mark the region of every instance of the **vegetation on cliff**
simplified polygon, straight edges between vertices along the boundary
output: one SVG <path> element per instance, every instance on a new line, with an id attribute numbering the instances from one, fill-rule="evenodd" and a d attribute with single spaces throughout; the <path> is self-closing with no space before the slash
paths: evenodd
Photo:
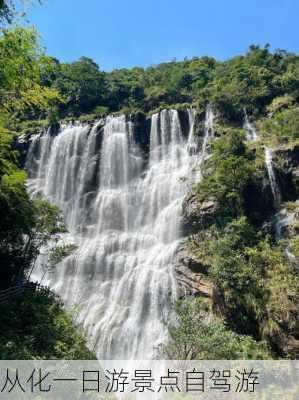
<path id="1" fill-rule="evenodd" d="M 267 340 L 275 355 L 296 357 L 298 353 L 298 308 L 299 279 L 297 268 L 288 258 L 285 252 L 286 241 L 280 241 L 274 230 L 275 219 L 272 223 L 262 209 L 257 215 L 254 204 L 247 203 L 248 192 L 253 184 L 257 187 L 265 185 L 260 178 L 263 174 L 257 153 L 247 147 L 241 134 L 236 129 L 232 129 L 213 143 L 211 155 L 207 162 L 206 174 L 195 188 L 199 203 L 212 199 L 216 204 L 213 222 L 209 226 L 199 230 L 191 240 L 191 249 L 195 256 L 205 267 L 217 293 L 214 306 L 231 329 L 240 334 L 251 335 L 257 340 Z M 288 135 L 289 131 L 295 132 L 296 118 L 290 118 L 281 130 L 289 139 L 293 139 L 292 135 Z M 263 194 L 263 186 L 259 191 Z M 296 244 L 296 237 L 292 239 Z M 298 134 L 293 137 L 297 140 Z"/>
<path id="2" fill-rule="evenodd" d="M 0 133 L 0 259 L 1 271 L 0 288 L 4 289 L 20 285 L 26 278 L 34 267 L 35 261 L 41 249 L 47 242 L 65 229 L 59 210 L 42 199 L 30 200 L 26 190 L 26 174 L 16 167 L 16 155 L 11 146 L 12 135 L 2 129 Z M 0 304 L 0 324 L 1 328 L 0 341 L 0 353 L 2 359 L 26 359 L 43 358 L 52 359 L 56 358 L 81 359 L 96 357 L 87 349 L 84 337 L 73 324 L 71 317 L 63 310 L 61 302 L 49 291 L 29 291 Z M 61 246 L 57 247 L 53 246 L 50 255 L 56 264 L 68 254 L 69 246 Z"/>
<path id="3" fill-rule="evenodd" d="M 76 359 L 80 360 L 89 359 L 95 359 L 95 355 L 87 349 L 86 342 L 83 332 L 79 327 L 74 325 L 73 316 L 65 311 L 61 302 L 51 291 L 42 290 L 34 292 L 28 291 L 8 303 L 0 304 L 0 326 L 2 327 L 0 338 L 0 349 L 1 359 L 14 359 L 18 360 L 31 359 Z"/>
<path id="4" fill-rule="evenodd" d="M 186 103 L 195 105 L 201 109 L 207 102 L 212 102 L 217 109 L 227 120 L 238 122 L 243 118 L 243 111 L 244 107 L 251 113 L 257 116 L 264 113 L 268 104 L 277 96 L 288 95 L 298 99 L 298 83 L 299 60 L 298 56 L 281 50 L 271 53 L 268 46 L 262 48 L 252 45 L 247 53 L 225 62 L 219 62 L 213 58 L 205 57 L 181 61 L 173 61 L 144 69 L 139 68 L 115 70 L 109 73 L 100 71 L 99 67 L 91 60 L 84 57 L 72 64 L 61 64 L 56 60 L 52 60 L 51 67 L 44 76 L 44 81 L 47 86 L 56 89 L 65 96 L 66 102 L 58 107 L 60 116 L 77 115 L 84 113 L 94 113 L 141 110 L 147 112 L 160 108 Z"/>
<path id="5" fill-rule="evenodd" d="M 0 53 L 2 105 L 7 109 L 14 105 L 13 119 L 17 127 L 24 120 L 31 121 L 33 126 L 36 122 L 48 119 L 49 123 L 64 118 L 97 118 L 110 112 L 152 112 L 156 109 L 175 107 L 183 107 L 190 103 L 202 111 L 208 102 L 212 102 L 224 120 L 237 124 L 243 119 L 244 108 L 255 117 L 264 116 L 272 110 L 270 106 L 273 99 L 272 109 L 282 109 L 289 104 L 294 104 L 298 101 L 299 73 L 299 58 L 296 54 L 288 53 L 282 50 L 271 52 L 269 46 L 261 47 L 251 46 L 246 54 L 221 63 L 210 57 L 196 57 L 182 61 L 174 61 L 145 68 L 120 69 L 109 72 L 101 71 L 99 66 L 90 58 L 83 57 L 72 63 L 61 63 L 56 59 L 46 55 L 41 49 L 38 43 L 38 36 L 33 29 L 16 28 L 3 30 L 0 42 Z M 9 124 L 13 126 L 12 119 Z"/>
<path id="6" fill-rule="evenodd" d="M 62 99 L 57 91 L 42 84 L 42 75 L 47 68 L 49 60 L 45 57 L 38 44 L 38 35 L 34 29 L 18 28 L 13 30 L 2 29 L 0 39 L 0 261 L 1 269 L 0 290 L 20 285 L 29 275 L 42 246 L 65 229 L 58 209 L 42 199 L 30 200 L 26 188 L 26 173 L 18 167 L 18 154 L 13 148 L 14 133 L 11 129 L 17 121 L 44 113 Z M 1 359 L 64 358 L 94 358 L 93 354 L 87 350 L 85 339 L 74 325 L 70 316 L 63 310 L 61 302 L 49 291 L 29 291 L 0 304 L 0 324 L 1 328 L 0 343 Z M 9 1 L 0 1 L 0 22 L 10 23 L 15 13 L 13 3 Z M 66 249 L 59 247 L 57 252 L 53 246 L 51 254 L 56 261 L 67 255 Z"/>
<path id="7" fill-rule="evenodd" d="M 229 329 L 220 318 L 215 317 L 211 317 L 211 311 L 207 302 L 202 299 L 189 298 L 177 303 L 176 310 L 176 319 L 174 323 L 169 326 L 169 341 L 160 347 L 161 356 L 167 359 L 185 360 L 194 359 L 212 360 L 231 359 L 271 359 L 271 354 L 265 341 L 256 342 L 252 337 L 238 334 Z"/>

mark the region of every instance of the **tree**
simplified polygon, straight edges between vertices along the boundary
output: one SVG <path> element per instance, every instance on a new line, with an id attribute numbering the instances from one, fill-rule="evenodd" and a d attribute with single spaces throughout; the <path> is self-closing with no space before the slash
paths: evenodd
<path id="1" fill-rule="evenodd" d="M 0 21 L 3 23 L 11 23 L 13 17 L 14 11 L 14 7 L 11 1 L 9 0 L 0 0 Z"/>
<path id="2" fill-rule="evenodd" d="M 0 256 L 1 274 L 0 287 L 3 289 L 17 284 L 24 279 L 24 273 L 31 270 L 39 253 L 40 248 L 51 238 L 65 229 L 60 213 L 57 207 L 51 205 L 46 201 L 42 199 L 37 199 L 33 201 L 29 198 L 26 188 L 26 176 L 25 172 L 18 169 L 16 165 L 16 156 L 11 146 L 12 140 L 12 135 L 7 131 L 0 128 Z"/>
<path id="3" fill-rule="evenodd" d="M 221 232 L 218 237 L 210 242 L 208 251 L 212 260 L 209 272 L 211 278 L 214 284 L 217 288 L 223 300 L 227 314 L 227 319 L 233 329 L 239 332 L 246 333 L 259 337 L 258 330 L 260 314 L 264 306 L 265 296 L 264 289 L 261 284 L 262 278 L 262 266 L 248 261 L 248 256 L 247 249 L 255 246 L 258 241 L 255 230 L 251 227 L 246 218 L 242 217 L 227 224 Z"/>
<path id="4" fill-rule="evenodd" d="M 7 304 L 0 304 L 0 325 L 2 328 L 0 334 L 0 348 L 1 358 L 9 360 L 20 359 L 24 360 L 41 359 L 66 359 L 73 360 L 96 359 L 95 354 L 88 350 L 86 342 L 81 327 L 75 326 L 73 320 L 73 316 L 65 311 L 62 303 L 52 292 L 44 290 L 35 292 L 28 290 L 22 294 L 19 298 L 13 299 Z"/>
<path id="5" fill-rule="evenodd" d="M 39 46 L 37 32 L 33 29 L 17 28 L 12 30 L 4 30 L 0 39 L 0 92 L 1 96 L 0 105 L 0 111 L 7 113 L 13 118 L 20 117 L 30 111 L 34 110 L 39 113 L 48 109 L 48 107 L 60 101 L 60 97 L 57 90 L 41 85 L 41 72 L 48 60 L 44 56 Z"/>
<path id="6" fill-rule="evenodd" d="M 2 26 L 1 25 L 10 24 L 12 23 L 17 13 L 16 12 L 16 8 L 15 4 L 21 2 L 10 0 L 0 0 L 0 28 Z M 26 3 L 30 0 L 22 0 L 22 3 Z M 43 0 L 35 0 L 39 3 L 43 2 L 41 1 Z"/>
<path id="7" fill-rule="evenodd" d="M 271 356 L 264 342 L 258 343 L 248 336 L 239 335 L 227 329 L 221 320 L 211 317 L 206 306 L 200 300 L 194 299 L 188 299 L 178 303 L 176 309 L 176 319 L 174 323 L 169 326 L 169 342 L 165 345 L 161 345 L 160 351 L 162 356 L 169 359 L 180 360 L 190 360 L 199 359 L 208 360 L 231 359 L 269 359 Z"/>
<path id="8" fill-rule="evenodd" d="M 196 189 L 198 196 L 201 200 L 208 198 L 215 198 L 219 206 L 218 209 L 219 216 L 223 221 L 230 218 L 234 218 L 244 213 L 244 207 L 243 190 L 252 177 L 254 169 L 254 158 L 252 153 L 246 149 L 244 142 L 244 132 L 236 129 L 229 129 L 224 135 L 213 143 L 212 150 L 212 155 L 208 163 L 208 175 L 197 185 Z"/>
<path id="9" fill-rule="evenodd" d="M 199 253 L 203 260 L 208 260 L 208 273 L 211 280 L 218 293 L 218 299 L 222 304 L 226 320 L 230 328 L 239 333 L 251 335 L 257 339 L 268 340 L 279 355 L 296 354 L 290 347 L 293 341 L 298 339 L 298 335 L 296 322 L 298 318 L 298 303 L 299 279 L 293 267 L 287 263 L 281 248 L 273 243 L 269 237 L 265 237 L 262 233 L 253 228 L 245 217 L 229 222 L 225 227 L 216 231 L 210 239 L 200 243 Z"/>
<path id="10" fill-rule="evenodd" d="M 82 57 L 76 62 L 69 64 L 63 64 L 60 66 L 60 70 L 57 77 L 53 83 L 53 87 L 61 93 L 65 99 L 65 106 L 61 108 L 74 115 L 77 115 L 81 113 L 87 113 L 91 111 L 103 101 L 105 85 L 104 76 L 102 72 L 100 72 L 98 65 L 92 60 L 86 57 Z"/>
<path id="11" fill-rule="evenodd" d="M 273 144 L 279 144 L 284 143 L 293 142 L 299 139 L 299 111 L 298 107 L 291 106 L 291 107 L 285 109 L 279 110 L 273 114 L 271 118 L 264 118 L 260 120 L 258 124 L 259 128 L 263 132 L 263 136 L 266 140 Z M 274 107 L 277 103 L 272 104 L 272 110 Z"/>
<path id="12" fill-rule="evenodd" d="M 298 70 L 298 58 L 285 52 L 278 51 L 271 53 L 267 44 L 263 49 L 258 46 L 252 45 L 245 56 L 239 56 L 223 63 L 219 63 L 216 68 L 212 78 L 207 87 L 208 91 L 208 96 L 221 113 L 223 117 L 230 121 L 242 121 L 244 117 L 243 112 L 244 107 L 250 112 L 257 114 L 263 113 L 266 107 L 271 101 L 276 96 L 287 93 L 292 93 L 298 85 L 298 74 L 294 71 Z"/>

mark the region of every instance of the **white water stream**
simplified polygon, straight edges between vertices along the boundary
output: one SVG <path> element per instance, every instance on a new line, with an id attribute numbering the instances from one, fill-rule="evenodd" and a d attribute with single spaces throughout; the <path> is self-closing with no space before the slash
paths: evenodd
<path id="1" fill-rule="evenodd" d="M 36 270 L 34 278 L 39 280 L 45 274 L 45 282 L 61 296 L 67 307 L 77 306 L 78 318 L 88 335 L 91 346 L 95 348 L 99 358 L 122 359 L 143 359 L 155 357 L 155 348 L 168 337 L 165 323 L 169 318 L 172 303 L 177 297 L 177 287 L 174 269 L 175 254 L 181 239 L 181 226 L 180 222 L 182 202 L 190 187 L 190 181 L 180 178 L 192 178 L 192 172 L 198 160 L 197 146 L 190 152 L 190 143 L 194 143 L 194 118 L 189 120 L 190 130 L 188 138 L 183 135 L 178 113 L 174 110 L 165 110 L 152 116 L 149 153 L 147 159 L 133 135 L 133 124 L 124 116 L 108 117 L 91 128 L 86 125 L 71 125 L 63 127 L 58 135 L 42 134 L 32 141 L 27 161 L 27 169 L 29 173 L 29 191 L 32 196 L 42 194 L 62 210 L 69 233 L 64 238 L 79 248 L 55 268 L 52 273 L 45 273 L 42 260 Z M 213 122 L 212 113 L 207 111 L 206 136 L 211 136 Z M 208 138 L 204 138 L 201 154 L 205 155 Z"/>

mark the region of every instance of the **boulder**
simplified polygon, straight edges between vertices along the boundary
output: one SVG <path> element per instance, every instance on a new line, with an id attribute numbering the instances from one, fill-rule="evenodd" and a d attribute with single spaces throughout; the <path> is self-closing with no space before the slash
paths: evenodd
<path id="1" fill-rule="evenodd" d="M 184 242 L 178 251 L 175 266 L 175 271 L 178 284 L 179 292 L 179 299 L 188 296 L 201 296 L 211 298 L 213 293 L 213 289 L 211 284 L 207 278 L 206 273 L 205 267 L 201 265 L 198 261 L 194 260 L 194 259 L 191 253 L 188 249 L 188 245 L 187 242 Z"/>
<path id="2" fill-rule="evenodd" d="M 217 209 L 217 204 L 215 199 L 209 199 L 204 201 L 200 201 L 196 195 L 193 194 L 184 201 L 183 206 L 183 228 L 185 235 L 187 235 L 195 233 L 202 229 L 206 228 L 213 224 L 215 220 L 215 216 Z"/>

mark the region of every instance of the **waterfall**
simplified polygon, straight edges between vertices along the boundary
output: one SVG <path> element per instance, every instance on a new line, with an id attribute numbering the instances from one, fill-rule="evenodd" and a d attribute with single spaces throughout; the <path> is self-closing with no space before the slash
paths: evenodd
<path id="1" fill-rule="evenodd" d="M 283 237 L 283 229 L 292 223 L 294 219 L 294 215 L 290 213 L 285 209 L 280 209 L 281 199 L 281 195 L 274 171 L 272 157 L 273 159 L 273 152 L 271 148 L 265 146 L 264 152 L 265 158 L 265 162 L 270 183 L 271 191 L 273 196 L 274 204 L 276 211 L 277 211 L 274 218 L 275 235 L 277 240 L 281 240 Z M 244 111 L 244 121 L 243 128 L 246 132 L 246 137 L 247 141 L 255 141 L 258 139 L 258 135 L 256 129 L 250 122 L 245 108 Z M 289 247 L 285 247 L 285 254 L 287 258 L 291 264 L 297 265 L 297 260 L 294 254 L 291 253 Z"/>
<path id="2" fill-rule="evenodd" d="M 193 109 L 188 109 L 188 114 L 190 130 L 188 140 L 188 150 L 191 155 L 194 154 L 196 154 L 198 150 L 198 141 L 196 137 L 195 136 L 194 127 L 195 129 L 195 119 L 196 111 Z"/>
<path id="3" fill-rule="evenodd" d="M 274 206 L 275 204 L 276 209 L 278 209 L 280 205 L 280 192 L 277 183 L 275 173 L 273 168 L 272 155 L 272 151 L 269 147 L 265 147 L 265 161 L 268 173 L 271 189 L 274 201 Z"/>
<path id="4" fill-rule="evenodd" d="M 204 134 L 202 143 L 201 152 L 199 157 L 199 161 L 200 179 L 202 178 L 202 172 L 203 164 L 207 156 L 208 144 L 210 140 L 214 137 L 214 120 L 215 116 L 213 112 L 213 110 L 210 104 L 208 104 L 207 107 L 205 116 L 204 127 Z"/>
<path id="5" fill-rule="evenodd" d="M 289 228 L 293 225 L 296 220 L 296 212 L 294 211 L 295 212 L 290 211 L 285 208 L 283 208 L 276 213 L 275 218 L 275 232 L 276 240 L 280 240 L 284 238 L 286 238 L 284 230 Z M 292 252 L 289 244 L 286 244 L 284 249 L 285 255 L 290 264 L 294 266 L 298 269 L 299 262 L 296 256 Z M 298 200 L 296 201 L 297 205 L 298 205 Z"/>
<path id="6" fill-rule="evenodd" d="M 283 238 L 284 236 L 284 229 L 290 226 L 294 223 L 295 219 L 295 213 L 288 211 L 287 209 L 283 208 L 276 213 L 275 218 L 275 227 L 276 239 L 279 240 Z"/>
<path id="7" fill-rule="evenodd" d="M 244 107 L 244 119 L 243 128 L 246 132 L 246 137 L 247 141 L 256 141 L 258 137 L 256 129 L 253 124 L 250 123 L 247 113 L 246 109 Z"/>
<path id="8" fill-rule="evenodd" d="M 277 183 L 272 160 L 272 149 L 265 147 L 264 153 L 265 155 L 265 162 L 269 178 L 272 193 L 276 209 L 278 209 L 280 205 L 280 192 Z M 255 141 L 258 139 L 258 135 L 256 129 L 250 122 L 245 108 L 244 111 L 244 121 L 243 128 L 246 132 L 246 137 L 248 141 Z"/>
<path id="9" fill-rule="evenodd" d="M 32 196 L 42 194 L 62 210 L 69 233 L 65 235 L 65 239 L 76 245 L 77 250 L 44 276 L 45 281 L 63 300 L 67 307 L 76 307 L 79 321 L 85 329 L 91 347 L 95 348 L 98 358 L 123 359 L 143 359 L 155 357 L 155 348 L 168 337 L 165 323 L 170 315 L 171 305 L 177 296 L 177 287 L 174 270 L 174 261 L 181 237 L 180 220 L 182 202 L 190 187 L 184 178 L 192 177 L 192 171 L 198 159 L 187 150 L 192 128 L 187 139 L 183 136 L 178 112 L 174 110 L 165 110 L 152 116 L 151 123 L 149 156 L 145 156 L 134 134 L 134 124 L 124 116 L 112 116 L 100 121 L 91 128 L 87 125 L 71 125 L 63 127 L 56 136 L 44 133 L 34 138 L 31 144 L 26 165 L 29 175 L 28 190 Z M 34 274 L 34 279 L 40 279 L 45 273 L 41 260 Z"/>
<path id="10" fill-rule="evenodd" d="M 265 162 L 270 183 L 271 191 L 273 196 L 274 204 L 276 211 L 277 211 L 274 218 L 275 235 L 277 240 L 281 240 L 283 237 L 283 229 L 294 221 L 294 214 L 290 213 L 285 209 L 280 209 L 281 200 L 281 196 L 279 188 L 277 182 L 274 169 L 272 160 L 273 156 L 272 149 L 265 146 L 264 150 Z M 244 119 L 243 128 L 246 132 L 246 137 L 247 141 L 256 141 L 258 138 L 258 134 L 254 125 L 250 123 L 247 113 L 244 107 Z M 294 254 L 291 253 L 289 247 L 285 247 L 285 254 L 290 263 L 297 266 L 297 260 Z"/>

